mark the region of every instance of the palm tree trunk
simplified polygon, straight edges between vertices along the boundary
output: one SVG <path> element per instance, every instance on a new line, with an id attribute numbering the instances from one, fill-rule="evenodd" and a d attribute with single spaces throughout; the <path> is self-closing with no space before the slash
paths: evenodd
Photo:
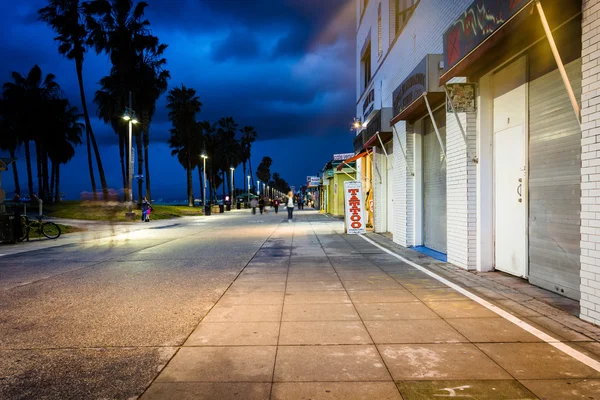
<path id="1" fill-rule="evenodd" d="M 152 199 L 151 194 L 150 176 L 149 165 L 149 129 L 150 121 L 147 113 L 144 113 L 144 128 L 143 132 L 144 152 L 145 175 L 146 189 L 146 195 L 149 202 Z"/>
<path id="2" fill-rule="evenodd" d="M 120 158 L 122 177 L 123 184 L 123 188 L 127 187 L 126 169 L 125 162 L 125 139 L 123 135 L 119 133 L 119 144 Z"/>
<path id="3" fill-rule="evenodd" d="M 98 199 L 97 191 L 94 173 L 93 162 L 90 143 L 90 138 L 93 137 L 93 133 L 88 111 L 86 101 L 83 81 L 82 72 L 83 64 L 83 60 L 77 59 L 76 62 L 76 67 L 81 99 L 85 122 L 86 128 L 86 142 L 88 161 L 88 165 L 94 201 Z M 105 193 L 105 200 L 107 200 L 107 193 Z M 100 160 L 98 160 L 100 166 L 101 164 Z"/>
<path id="4" fill-rule="evenodd" d="M 203 176 L 202 169 L 201 165 L 198 165 L 197 170 L 198 168 L 198 174 L 200 185 L 200 197 L 202 198 L 202 202 L 203 208 L 206 204 L 206 200 L 204 195 Z"/>
<path id="5" fill-rule="evenodd" d="M 55 175 L 56 173 L 56 197 L 55 195 L 56 202 L 60 202 L 61 201 L 60 194 L 60 163 L 57 163 L 56 168 Z"/>
<path id="6" fill-rule="evenodd" d="M 49 194 L 50 192 L 50 196 L 48 196 L 52 199 L 55 199 L 55 172 L 56 166 L 54 162 L 52 162 L 51 169 L 50 189 Z"/>
<path id="7" fill-rule="evenodd" d="M 129 192 L 128 192 L 130 187 L 129 182 L 129 178 L 130 160 L 131 152 L 129 151 L 128 136 L 126 133 L 123 140 L 124 142 L 125 165 L 125 173 L 124 175 L 125 179 L 125 183 L 124 187 L 125 187 L 126 199 L 125 201 L 127 202 L 131 199 L 127 196 L 130 196 Z"/>
<path id="8" fill-rule="evenodd" d="M 224 203 L 225 197 L 225 192 L 226 194 L 225 187 L 227 184 L 227 180 L 225 175 L 228 175 L 224 172 L 226 171 L 222 171 L 223 178 L 222 181 L 222 199 Z"/>
<path id="9" fill-rule="evenodd" d="M 15 193 L 19 195 L 19 197 L 21 193 L 18 173 L 16 160 L 12 165 L 13 176 L 14 180 L 15 189 Z M 12 159 L 15 159 L 15 150 L 10 149 L 10 155 Z"/>
<path id="10" fill-rule="evenodd" d="M 43 188 L 42 178 L 41 157 L 41 151 L 39 143 L 35 143 L 36 149 L 36 155 L 37 177 L 38 185 L 37 190 L 38 190 L 37 194 L 40 199 L 44 199 L 42 190 Z"/>
<path id="11" fill-rule="evenodd" d="M 255 183 L 254 185 L 255 180 L 254 176 L 252 172 L 251 159 L 249 154 L 248 162 L 249 164 L 249 170 L 251 178 L 251 185 L 253 189 L 254 192 L 255 190 Z"/>
<path id="12" fill-rule="evenodd" d="M 244 189 L 246 189 L 247 185 L 246 165 L 246 161 L 244 161 L 243 164 L 243 171 Z M 247 192 L 247 190 L 243 190 L 246 192 Z"/>
<path id="13" fill-rule="evenodd" d="M 187 187 L 188 205 L 189 207 L 193 207 L 193 194 L 192 173 L 192 166 L 188 155 L 188 167 L 186 168 L 187 176 Z"/>
<path id="14" fill-rule="evenodd" d="M 31 156 L 29 144 L 29 141 L 25 141 L 24 145 L 25 149 L 26 161 L 27 170 L 28 182 L 29 197 L 32 198 L 34 193 L 33 188 L 32 168 L 31 165 Z"/>
<path id="15" fill-rule="evenodd" d="M 143 157 L 142 130 L 136 136 L 137 158 L 138 158 L 137 162 L 138 166 L 138 175 L 143 175 L 144 161 Z M 143 192 L 143 180 L 140 178 L 138 178 L 138 206 L 141 206 L 142 202 Z"/>
<path id="16" fill-rule="evenodd" d="M 49 170 L 48 166 L 49 160 L 47 152 L 42 148 L 42 162 L 43 184 L 43 197 L 45 201 L 49 201 L 52 199 L 52 195 L 50 191 L 49 184 Z"/>

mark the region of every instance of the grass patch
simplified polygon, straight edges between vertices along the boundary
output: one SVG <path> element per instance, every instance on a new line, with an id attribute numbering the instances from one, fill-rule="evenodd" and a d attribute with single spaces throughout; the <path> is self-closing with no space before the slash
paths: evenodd
<path id="1" fill-rule="evenodd" d="M 124 215 L 129 209 L 124 203 L 112 202 L 76 201 L 68 201 L 59 203 L 44 205 L 44 214 L 53 217 L 58 218 L 124 222 L 128 221 Z M 151 213 L 151 220 L 171 219 L 186 216 L 198 216 L 203 215 L 201 207 L 172 206 L 164 205 L 153 205 L 153 210 Z M 141 221 L 142 212 L 135 203 L 133 210 L 136 214 L 136 222 Z"/>

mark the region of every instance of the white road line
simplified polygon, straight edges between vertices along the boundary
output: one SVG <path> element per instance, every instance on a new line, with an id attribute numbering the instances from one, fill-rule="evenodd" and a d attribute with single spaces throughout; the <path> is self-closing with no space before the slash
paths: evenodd
<path id="1" fill-rule="evenodd" d="M 372 240 L 362 235 L 358 235 L 363 239 L 380 249 L 404 262 L 425 273 L 483 306 L 518 326 L 559 350 L 567 354 L 582 363 L 600 372 L 600 362 L 599 362 L 584 354 L 563 343 L 559 340 L 545 333 L 525 322 L 513 315 L 496 306 L 467 290 L 448 280 L 409 260 L 381 246 Z"/>

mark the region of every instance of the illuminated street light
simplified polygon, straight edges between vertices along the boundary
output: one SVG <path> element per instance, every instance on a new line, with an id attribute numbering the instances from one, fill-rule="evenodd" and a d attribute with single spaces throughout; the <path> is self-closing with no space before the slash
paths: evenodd
<path id="1" fill-rule="evenodd" d="M 132 195 L 133 164 L 132 155 L 132 124 L 137 124 L 138 122 L 135 112 L 132 108 L 132 95 L 129 91 L 129 106 L 125 110 L 123 117 L 124 120 L 128 121 L 128 155 L 129 159 L 128 164 L 128 184 L 126 189 L 127 195 L 127 200 L 129 204 L 128 212 L 125 217 L 134 218 L 132 202 L 133 202 Z"/>
<path id="2" fill-rule="evenodd" d="M 203 190 L 203 203 L 205 215 L 206 215 L 207 210 L 206 193 L 206 161 L 208 158 L 207 154 L 205 150 L 202 151 L 201 157 L 203 160 L 203 179 L 204 183 Z"/>
<path id="3" fill-rule="evenodd" d="M 250 203 L 250 192 L 251 176 L 249 175 L 247 176 L 248 184 L 248 203 Z"/>
<path id="4" fill-rule="evenodd" d="M 231 173 L 231 193 L 232 199 L 230 199 L 231 203 L 231 204 L 235 204 L 234 182 L 234 173 L 235 169 L 232 165 L 232 167 L 230 167 Z"/>

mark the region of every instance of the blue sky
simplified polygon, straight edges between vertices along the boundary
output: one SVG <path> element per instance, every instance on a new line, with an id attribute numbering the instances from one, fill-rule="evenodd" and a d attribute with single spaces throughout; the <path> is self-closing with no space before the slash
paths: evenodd
<path id="1" fill-rule="evenodd" d="M 334 154 L 352 151 L 352 134 L 350 127 L 355 105 L 355 6 L 353 0 L 147 0 L 146 18 L 150 20 L 153 33 L 169 46 L 166 56 L 171 74 L 170 87 L 184 85 L 196 89 L 203 104 L 199 119 L 215 121 L 224 116 L 232 116 L 240 126 L 249 125 L 256 127 L 259 137 L 252 150 L 252 162 L 255 169 L 264 155 L 273 158 L 272 172 L 278 172 L 291 184 L 302 185 L 307 175 L 314 175 Z M 0 82 L 9 81 L 11 71 L 25 73 L 36 63 L 44 73 L 54 73 L 60 85 L 73 104 L 81 109 L 74 64 L 58 55 L 53 31 L 37 19 L 37 10 L 45 5 L 45 0 L 0 1 Z M 150 166 L 154 197 L 185 198 L 185 171 L 171 155 L 167 143 L 170 126 L 163 96 L 159 101 L 151 129 Z M 109 186 L 118 189 L 122 186 L 116 137 L 111 128 L 93 116 L 92 123 L 100 146 Z M 90 190 L 85 147 L 80 146 L 74 159 L 61 170 L 61 188 L 70 199 L 78 198 L 81 191 Z M 84 77 L 90 110 L 95 116 L 95 108 L 91 100 L 101 78 L 109 73 L 109 59 L 92 51 L 85 54 Z M 13 186 L 12 173 L 3 173 L 3 184 L 9 197 Z M 27 186 L 23 154 L 18 164 L 22 187 Z M 235 180 L 241 187 L 243 176 L 240 167 Z M 199 183 L 195 178 L 194 191 L 199 193 Z"/>

